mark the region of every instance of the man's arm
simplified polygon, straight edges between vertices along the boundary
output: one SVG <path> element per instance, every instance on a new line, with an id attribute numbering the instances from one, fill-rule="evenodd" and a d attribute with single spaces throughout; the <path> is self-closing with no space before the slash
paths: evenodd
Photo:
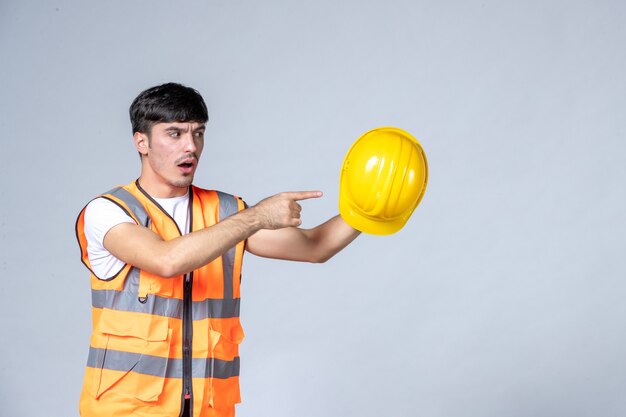
<path id="1" fill-rule="evenodd" d="M 229 217 L 213 226 L 170 240 L 165 240 L 147 228 L 135 224 L 123 223 L 111 228 L 105 236 L 103 242 L 104 246 L 112 255 L 125 262 L 139 268 L 164 277 L 174 277 L 191 271 L 207 264 L 237 244 L 263 229 L 271 230 L 295 227 L 301 225 L 300 216 L 301 208 L 297 201 L 321 196 L 321 192 L 314 191 L 282 193 L 268 198 L 249 208 Z"/>
<path id="2" fill-rule="evenodd" d="M 316 262 L 325 262 L 353 241 L 361 233 L 347 224 L 338 214 L 326 222 L 312 229 L 302 229 L 294 227 L 289 227 L 276 230 L 260 230 L 248 239 L 246 249 L 255 255 L 272 258 L 297 261 Z"/>

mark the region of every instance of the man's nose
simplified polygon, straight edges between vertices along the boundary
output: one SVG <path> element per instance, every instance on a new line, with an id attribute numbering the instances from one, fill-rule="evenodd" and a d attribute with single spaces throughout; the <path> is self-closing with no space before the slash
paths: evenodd
<path id="1" fill-rule="evenodd" d="M 197 148 L 194 138 L 193 132 L 188 132 L 184 134 L 185 145 L 185 149 L 187 152 L 194 153 L 196 152 Z"/>

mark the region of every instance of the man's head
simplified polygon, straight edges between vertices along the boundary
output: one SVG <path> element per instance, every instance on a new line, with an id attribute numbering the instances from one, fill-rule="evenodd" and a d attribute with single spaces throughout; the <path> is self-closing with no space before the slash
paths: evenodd
<path id="1" fill-rule="evenodd" d="M 130 108 L 130 114 L 136 148 L 142 158 L 142 173 L 139 182 L 153 195 L 159 197 L 181 195 L 192 182 L 204 143 L 205 124 L 208 119 L 206 106 L 200 94 L 194 89 L 173 83 L 169 83 L 145 90 L 133 102 Z"/>
<path id="2" fill-rule="evenodd" d="M 206 123 L 208 119 L 207 107 L 201 95 L 195 89 L 175 83 L 168 83 L 150 88 L 140 93 L 131 105 L 129 110 L 133 133 L 140 132 L 149 135 L 154 124 L 162 122 L 191 122 Z"/>

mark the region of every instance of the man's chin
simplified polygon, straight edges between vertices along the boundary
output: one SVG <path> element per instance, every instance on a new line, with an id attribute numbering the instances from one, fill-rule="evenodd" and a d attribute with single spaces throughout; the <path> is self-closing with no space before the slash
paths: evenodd
<path id="1" fill-rule="evenodd" d="M 190 176 L 186 176 L 183 178 L 178 179 L 173 182 L 172 183 L 173 186 L 180 188 L 185 188 L 191 185 L 193 181 L 193 175 L 188 175 Z"/>

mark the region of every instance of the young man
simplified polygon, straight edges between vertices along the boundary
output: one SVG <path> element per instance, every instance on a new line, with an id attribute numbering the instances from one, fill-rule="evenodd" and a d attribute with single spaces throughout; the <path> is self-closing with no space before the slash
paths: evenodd
<path id="1" fill-rule="evenodd" d="M 239 321 L 240 279 L 243 250 L 268 258 L 324 263 L 360 234 L 337 216 L 312 229 L 300 229 L 300 200 L 322 197 L 319 191 L 287 192 L 272 196 L 249 208 L 237 197 L 220 192 L 200 189 L 191 184 L 203 149 L 205 125 L 208 119 L 205 103 L 198 92 L 182 85 L 170 83 L 145 90 L 135 99 L 130 108 L 135 146 L 141 157 L 141 175 L 136 181 L 110 191 L 91 201 L 79 215 L 76 228 L 83 262 L 91 271 L 93 327 L 89 355 L 80 403 L 81 416 L 234 416 L 234 404 L 240 402 L 238 345 L 244 337 Z"/>

